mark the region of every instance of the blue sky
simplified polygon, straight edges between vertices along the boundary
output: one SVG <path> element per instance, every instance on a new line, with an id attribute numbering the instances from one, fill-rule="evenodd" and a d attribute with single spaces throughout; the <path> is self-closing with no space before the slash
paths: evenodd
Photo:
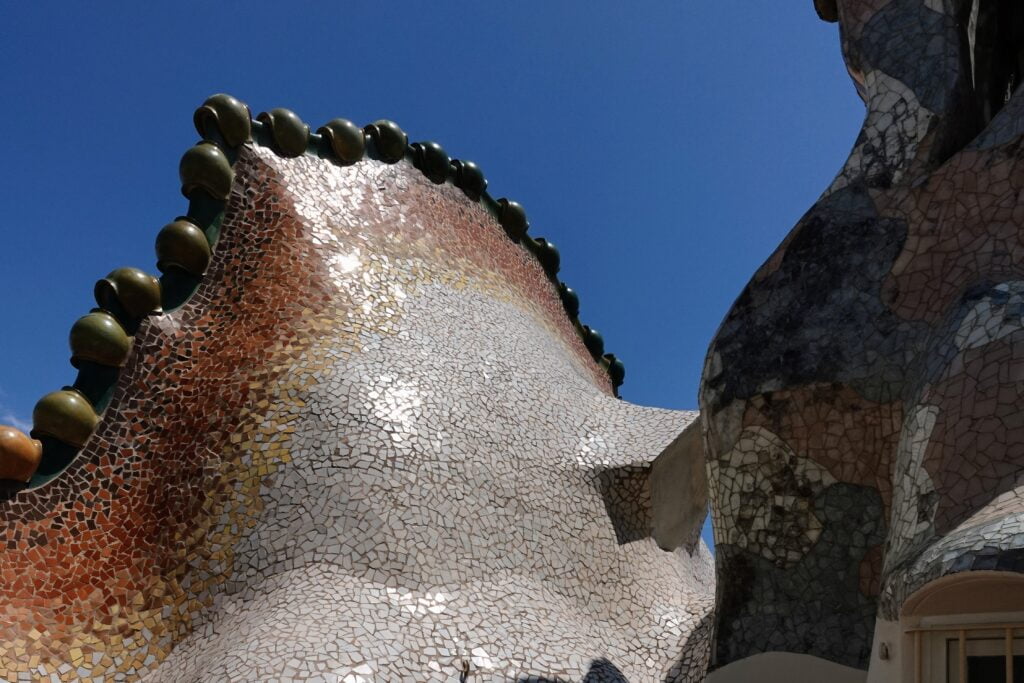
<path id="1" fill-rule="evenodd" d="M 66 337 L 72 322 L 93 307 L 92 284 L 116 266 L 133 265 L 155 273 L 153 241 L 159 228 L 186 208 L 176 183 L 179 155 L 196 140 L 190 113 L 209 93 L 229 91 L 257 112 L 284 105 L 315 127 L 339 115 L 361 124 L 384 117 L 396 120 L 414 140 L 436 140 L 453 156 L 475 160 L 486 173 L 493 194 L 519 200 L 529 212 L 533 235 L 550 237 L 562 250 L 562 278 L 581 294 L 581 319 L 602 332 L 608 349 L 624 360 L 628 372 L 623 397 L 639 404 L 694 409 L 702 359 L 711 336 L 745 282 L 832 179 L 851 147 L 864 113 L 841 63 L 837 27 L 817 20 L 811 0 L 776 2 L 743 0 L 622 2 L 412 2 L 12 3 L 5 8 L 5 38 L 0 43 L 0 145 L 5 163 L 0 168 L 5 244 L 0 266 L 5 333 L 0 336 L 0 421 L 25 424 L 38 397 L 73 380 Z"/>

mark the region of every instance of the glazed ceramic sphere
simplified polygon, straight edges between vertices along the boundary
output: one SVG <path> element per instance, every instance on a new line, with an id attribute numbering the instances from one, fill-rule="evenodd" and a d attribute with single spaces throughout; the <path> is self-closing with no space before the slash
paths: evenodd
<path id="1" fill-rule="evenodd" d="M 40 463 L 42 455 L 42 445 L 38 440 L 32 439 L 13 426 L 0 425 L 0 480 L 6 480 L 20 482 L 28 482 L 36 471 Z"/>
<path id="2" fill-rule="evenodd" d="M 832 23 L 837 22 L 839 18 L 837 0 L 814 0 L 814 5 L 815 9 L 822 20 Z"/>
<path id="3" fill-rule="evenodd" d="M 37 403 L 33 411 L 33 433 L 54 438 L 74 447 L 82 447 L 90 437 L 98 422 L 98 417 L 89 402 L 79 391 L 70 388 L 66 388 L 46 395 Z"/>
<path id="4" fill-rule="evenodd" d="M 203 231 L 190 220 L 186 218 L 180 218 L 168 224 L 158 233 L 155 246 L 157 259 L 157 267 L 164 273 L 170 268 L 177 268 L 199 278 L 205 271 L 211 259 L 211 248 Z"/>
<path id="5" fill-rule="evenodd" d="M 309 139 L 309 127 L 293 111 L 283 108 L 277 108 L 267 112 L 263 112 L 258 115 L 258 120 L 269 126 L 276 150 L 284 156 L 289 157 L 297 157 L 305 152 Z"/>
<path id="6" fill-rule="evenodd" d="M 482 171 L 477 164 L 471 161 L 459 160 L 454 160 L 451 162 L 455 173 L 455 184 L 462 189 L 469 198 L 474 201 L 479 201 L 487 187 L 487 181 Z"/>
<path id="7" fill-rule="evenodd" d="M 436 184 L 445 182 L 451 167 L 450 158 L 441 146 L 435 142 L 422 142 L 412 144 L 414 165 L 423 172 L 426 177 Z"/>
<path id="8" fill-rule="evenodd" d="M 498 200 L 499 210 L 499 221 L 511 239 L 517 242 L 525 237 L 529 228 L 529 223 L 524 208 L 518 202 L 502 198 Z"/>
<path id="9" fill-rule="evenodd" d="M 365 134 L 363 130 L 350 120 L 338 118 L 330 121 L 316 131 L 328 141 L 335 156 L 344 163 L 354 163 L 362 159 L 365 152 Z"/>
<path id="10" fill-rule="evenodd" d="M 179 174 L 182 184 L 182 194 L 191 198 L 195 192 L 201 190 L 214 199 L 225 200 L 230 193 L 233 175 L 232 166 L 223 152 L 214 142 L 204 141 L 186 151 L 179 164 Z"/>
<path id="11" fill-rule="evenodd" d="M 161 286 L 158 279 L 137 268 L 124 267 L 116 269 L 97 282 L 94 289 L 94 296 L 98 305 L 108 311 L 123 310 L 128 317 L 135 319 L 161 310 Z"/>
<path id="12" fill-rule="evenodd" d="M 194 123 L 198 133 L 205 138 L 211 126 L 215 127 L 226 144 L 231 147 L 235 147 L 249 140 L 251 136 L 251 114 L 247 105 L 228 94 L 216 94 L 209 97 L 194 113 Z"/>
<path id="13" fill-rule="evenodd" d="M 396 163 L 404 157 L 408 142 L 408 138 L 405 132 L 393 121 L 381 119 L 365 127 L 365 131 L 373 139 L 377 152 L 381 159 L 387 163 Z"/>
<path id="14" fill-rule="evenodd" d="M 77 320 L 70 331 L 69 342 L 72 353 L 71 362 L 77 368 L 82 361 L 88 361 L 110 367 L 119 367 L 123 365 L 129 354 L 131 347 L 131 340 L 119 322 L 108 312 L 96 310 Z"/>

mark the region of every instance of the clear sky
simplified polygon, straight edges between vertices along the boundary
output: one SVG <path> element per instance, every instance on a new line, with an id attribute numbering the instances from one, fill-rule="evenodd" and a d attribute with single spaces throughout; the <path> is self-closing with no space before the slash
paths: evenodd
<path id="1" fill-rule="evenodd" d="M 254 113 L 280 106 L 291 108 L 314 128 L 339 115 L 361 124 L 380 118 L 395 119 L 414 140 L 436 140 L 453 156 L 476 161 L 486 173 L 492 194 L 516 199 L 528 210 L 532 235 L 549 237 L 562 251 L 561 278 L 581 293 L 581 319 L 604 334 L 607 348 L 627 364 L 623 397 L 640 404 L 693 409 L 705 349 L 722 317 L 747 280 L 828 184 L 851 148 L 864 113 L 841 62 L 836 26 L 818 21 L 811 0 L 683 0 L 640 2 L 581 1 L 279 2 L 74 3 L 43 1 L 5 4 L 0 56 L 1 221 L 6 244 L 0 262 L 4 332 L 0 337 L 0 421 L 26 426 L 37 398 L 74 380 L 66 338 L 72 322 L 93 307 L 92 284 L 116 266 L 131 265 L 156 273 L 153 242 L 159 228 L 187 208 L 177 183 L 177 160 L 196 139 L 190 115 L 208 94 L 224 91 L 248 102 Z"/>

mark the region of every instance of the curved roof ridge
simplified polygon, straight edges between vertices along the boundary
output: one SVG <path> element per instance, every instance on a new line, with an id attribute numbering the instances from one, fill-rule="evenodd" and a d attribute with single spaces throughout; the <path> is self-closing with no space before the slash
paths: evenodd
<path id="1" fill-rule="evenodd" d="M 281 156 L 292 157 L 307 155 L 330 160 L 343 165 L 352 165 L 366 157 L 392 164 L 406 159 L 435 184 L 451 183 L 463 191 L 470 200 L 478 203 L 495 218 L 512 241 L 523 246 L 534 255 L 559 293 L 566 313 L 595 361 L 608 372 L 616 396 L 625 376 L 624 364 L 613 354 L 604 352 L 604 341 L 600 334 L 579 320 L 579 298 L 575 291 L 557 278 L 561 257 L 555 245 L 543 237 L 532 237 L 527 234 L 530 227 L 525 211 L 519 203 L 503 197 L 495 199 L 487 190 L 488 183 L 480 167 L 472 161 L 451 158 L 438 143 L 430 141 L 409 143 L 407 134 L 393 121 L 381 119 L 361 128 L 347 119 L 335 118 L 313 132 L 293 111 L 281 108 L 261 113 L 253 120 L 246 105 L 227 95 L 219 94 L 210 97 L 196 112 L 196 128 L 205 139 L 226 144 L 228 135 L 237 135 L 243 116 L 248 116 L 253 142 L 272 149 Z"/>
<path id="2" fill-rule="evenodd" d="M 135 268 L 118 268 L 96 283 L 94 294 L 98 306 L 75 323 L 70 333 L 71 363 L 79 372 L 74 384 L 43 396 L 33 410 L 32 440 L 13 428 L 5 428 L 0 441 L 0 482 L 10 491 L 38 488 L 60 475 L 72 462 L 94 432 L 118 382 L 120 371 L 130 355 L 133 337 L 145 317 L 182 307 L 199 288 L 219 237 L 221 224 L 231 191 L 239 148 L 248 142 L 264 146 L 285 157 L 310 155 L 347 166 L 368 158 L 393 164 L 406 159 L 436 185 L 451 183 L 493 216 L 511 240 L 532 253 L 557 291 L 567 315 L 595 362 L 606 370 L 616 397 L 625 375 L 624 365 L 613 354 L 605 353 L 601 334 L 579 321 L 579 299 L 575 291 L 557 278 L 561 256 L 550 240 L 528 236 L 529 223 L 522 205 L 503 197 L 495 199 L 487 191 L 487 182 L 480 168 L 471 161 L 453 159 L 435 142 L 409 143 L 407 135 L 395 122 L 383 119 L 361 127 L 343 118 L 332 119 L 314 132 L 291 110 L 277 108 L 253 117 L 248 106 L 230 95 L 214 94 L 194 112 L 194 124 L 202 139 L 183 154 L 179 167 L 182 194 L 189 200 L 188 213 L 165 225 L 156 238 L 157 267 L 162 273 L 159 279 Z"/>

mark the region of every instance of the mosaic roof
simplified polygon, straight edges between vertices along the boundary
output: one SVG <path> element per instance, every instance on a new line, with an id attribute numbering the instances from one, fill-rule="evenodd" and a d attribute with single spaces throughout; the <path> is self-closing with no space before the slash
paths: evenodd
<path id="1" fill-rule="evenodd" d="M 967 571 L 996 570 L 1020 573 L 1024 518 L 1020 486 L 1024 457 L 1019 360 L 1024 352 L 1021 298 L 1024 288 L 1024 177 L 1020 135 L 1024 130 L 1024 95 L 1018 86 L 1024 69 L 1024 7 L 1018 3 L 843 0 L 815 3 L 823 18 L 840 21 L 843 56 L 867 114 L 849 157 L 835 179 L 745 287 L 710 344 L 702 379 L 701 408 L 705 417 L 719 589 L 715 660 L 718 667 L 765 652 L 801 653 L 862 670 L 885 665 L 872 650 L 875 623 L 898 620 L 906 599 L 934 579 Z"/>
<path id="2" fill-rule="evenodd" d="M 95 287 L 98 308 L 76 323 L 71 336 L 76 385 L 42 398 L 34 414 L 33 440 L 13 430 L 0 432 L 7 477 L 18 477 L 0 496 L 0 675 L 3 679 L 188 681 L 297 679 L 357 683 L 382 680 L 701 680 L 707 667 L 714 580 L 710 553 L 699 537 L 707 500 L 696 413 L 635 406 L 615 396 L 624 371 L 595 332 L 578 322 L 576 294 L 557 280 L 559 253 L 549 241 L 531 236 L 520 205 L 488 196 L 483 175 L 472 162 L 451 159 L 434 143 L 414 143 L 391 121 L 361 127 L 336 119 L 313 133 L 293 113 L 277 108 L 251 119 L 245 105 L 223 94 L 207 99 L 194 118 L 204 140 L 184 153 L 179 170 L 189 212 L 165 225 L 156 239 L 159 279 L 133 269 L 117 269 Z"/>

